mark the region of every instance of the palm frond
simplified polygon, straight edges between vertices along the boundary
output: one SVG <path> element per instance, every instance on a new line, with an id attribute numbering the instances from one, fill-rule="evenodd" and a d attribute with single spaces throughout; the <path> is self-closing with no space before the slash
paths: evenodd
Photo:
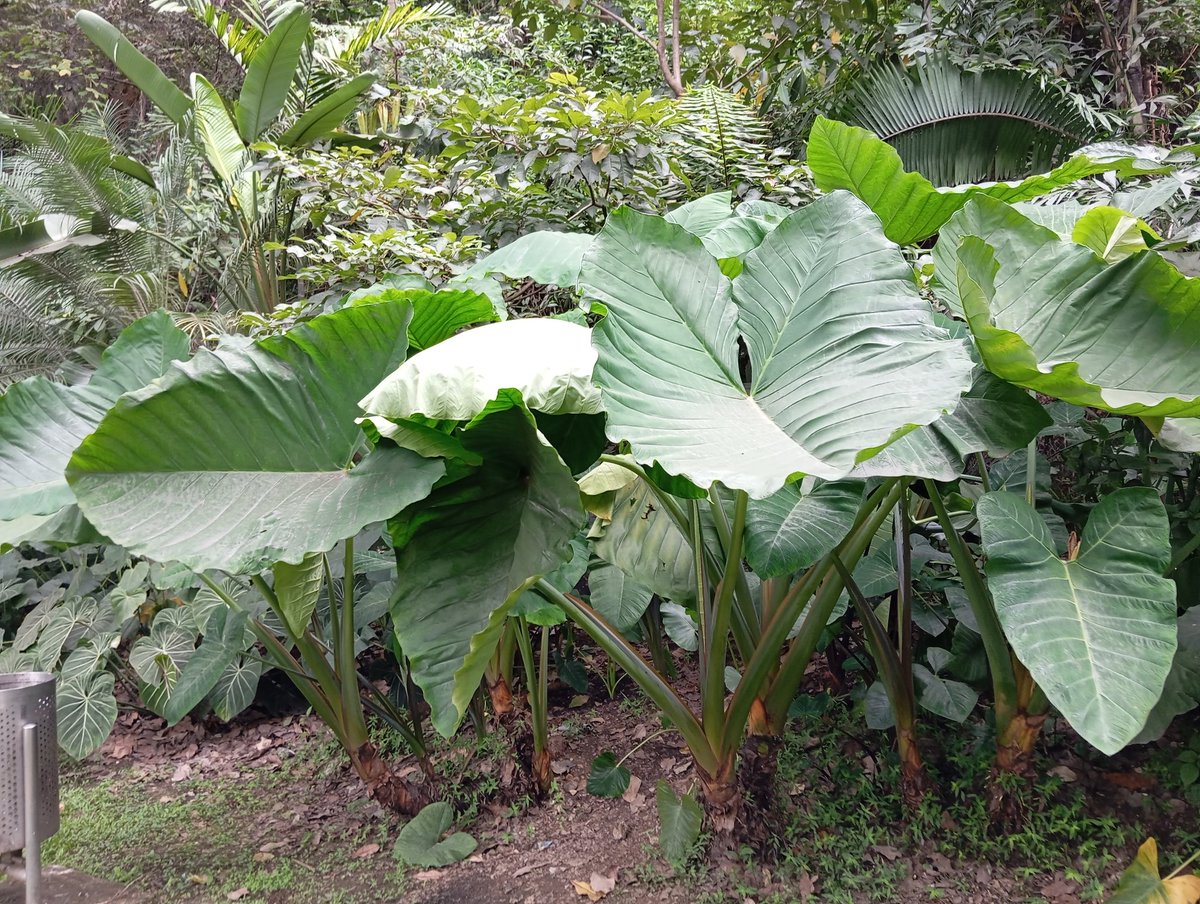
<path id="1" fill-rule="evenodd" d="M 749 187 L 760 185 L 768 174 L 764 163 L 770 152 L 770 130 L 754 110 L 732 92 L 713 86 L 690 89 L 677 103 L 683 118 L 679 127 L 687 146 L 682 162 L 694 189 L 730 189 L 741 195 Z"/>
<path id="2" fill-rule="evenodd" d="M 896 148 L 908 169 L 919 171 L 936 184 L 947 185 L 1018 178 L 1050 169 L 1069 154 L 1095 137 L 1095 126 L 1070 98 L 1037 74 L 1015 69 L 964 70 L 943 58 L 933 56 L 912 67 L 884 63 L 854 86 L 839 119 L 871 130 Z"/>

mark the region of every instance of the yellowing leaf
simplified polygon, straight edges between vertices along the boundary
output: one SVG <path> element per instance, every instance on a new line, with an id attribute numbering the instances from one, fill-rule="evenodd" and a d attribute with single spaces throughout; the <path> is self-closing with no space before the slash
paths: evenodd
<path id="1" fill-rule="evenodd" d="M 593 149 L 591 156 L 593 163 L 598 164 L 608 156 L 610 152 L 609 144 L 600 144 Z"/>
<path id="2" fill-rule="evenodd" d="M 1200 877 L 1191 875 L 1160 878 L 1156 839 L 1150 838 L 1140 848 L 1136 860 L 1125 870 L 1115 891 L 1108 900 L 1108 904 L 1198 904 L 1200 900 Z"/>
<path id="3" fill-rule="evenodd" d="M 836 45 L 840 44 L 842 36 L 840 30 L 835 28 L 829 34 L 829 39 L 831 44 Z"/>
<path id="4" fill-rule="evenodd" d="M 586 898 L 592 902 L 598 901 L 605 896 L 615 888 L 615 875 L 607 876 L 594 872 L 588 881 L 572 880 L 572 884 L 577 894 Z"/>

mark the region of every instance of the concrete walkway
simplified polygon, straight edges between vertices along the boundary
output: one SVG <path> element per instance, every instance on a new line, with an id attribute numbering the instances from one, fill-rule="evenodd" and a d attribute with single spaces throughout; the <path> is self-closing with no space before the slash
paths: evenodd
<path id="1" fill-rule="evenodd" d="M 123 904 L 133 904 L 141 899 L 130 886 L 120 885 L 63 867 L 44 866 L 41 887 L 43 904 Z M 22 865 L 8 865 L 0 875 L 0 904 L 25 904 L 24 870 Z"/>

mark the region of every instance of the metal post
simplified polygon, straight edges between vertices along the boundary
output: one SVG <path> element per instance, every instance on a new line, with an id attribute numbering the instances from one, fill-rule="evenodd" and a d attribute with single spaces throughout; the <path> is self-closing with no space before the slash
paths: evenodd
<path id="1" fill-rule="evenodd" d="M 26 904 L 41 904 L 40 886 L 41 872 L 40 841 L 38 827 L 39 818 L 38 791 L 40 776 L 38 757 L 38 724 L 30 723 L 23 726 L 23 783 L 25 835 L 25 862 Z"/>

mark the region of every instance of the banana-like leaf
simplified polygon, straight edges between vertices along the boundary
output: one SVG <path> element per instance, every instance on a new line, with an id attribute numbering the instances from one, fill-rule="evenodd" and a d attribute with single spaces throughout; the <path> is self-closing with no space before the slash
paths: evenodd
<path id="1" fill-rule="evenodd" d="M 463 276 L 488 276 L 497 273 L 514 280 L 529 279 L 542 285 L 552 285 L 567 288 L 577 284 L 583 256 L 595 238 L 591 235 L 567 232 L 539 231 L 521 237 L 476 262 Z"/>
<path id="2" fill-rule="evenodd" d="M 57 685 L 57 732 L 59 746 L 73 758 L 82 759 L 98 748 L 110 734 L 116 720 L 118 708 L 113 691 L 115 682 L 113 674 L 101 671 L 59 681 Z"/>
<path id="3" fill-rule="evenodd" d="M 1200 279 L 1187 279 L 1154 252 L 1144 252 L 1109 266 L 1087 248 L 1062 240 L 999 202 L 976 198 L 955 219 L 957 279 L 957 294 L 986 367 L 1000 378 L 1074 404 L 1145 417 L 1191 417 L 1200 415 L 1200 372 L 1190 362 L 1200 337 Z M 954 237 L 944 234 L 938 246 Z"/>
<path id="4" fill-rule="evenodd" d="M 254 217 L 254 174 L 250 170 L 253 160 L 221 96 L 214 86 L 202 76 L 194 73 L 192 77 L 192 91 L 195 108 L 195 127 L 200 136 L 206 159 L 214 172 L 226 186 L 226 190 L 247 217 Z"/>
<path id="5" fill-rule="evenodd" d="M 550 414 L 595 414 L 601 411 L 599 393 L 591 380 L 596 354 L 591 346 L 589 329 L 566 321 L 549 318 L 527 318 L 488 324 L 459 334 L 413 356 L 379 384 L 360 404 L 367 414 L 402 419 L 418 414 L 437 419 L 466 420 L 477 416 L 504 389 L 518 389 L 529 408 Z"/>
<path id="6" fill-rule="evenodd" d="M 987 559 L 986 573 L 1001 625 L 1015 652 L 1048 697 L 1081 736 L 1106 754 L 1113 754 L 1138 735 L 1160 696 L 1176 650 L 1175 586 L 1162 576 L 1169 564 L 1171 551 L 1166 511 L 1153 488 L 1121 488 L 1105 497 L 1093 510 L 1081 538 L 1077 557 L 1061 560 L 1044 520 L 1020 496 L 1002 491 L 985 494 L 975 506 Z"/>
<path id="7" fill-rule="evenodd" d="M 159 311 L 138 320 L 124 330 L 113 345 L 108 348 L 87 385 L 67 386 L 37 376 L 13 385 L 0 400 L 0 518 L 5 519 L 4 542 L 18 542 L 23 539 L 54 538 L 64 531 L 82 533 L 72 495 L 63 474 L 71 454 L 124 392 L 140 388 L 165 373 L 173 360 L 185 359 L 190 353 L 189 340 L 165 311 Z"/>
<path id="8" fill-rule="evenodd" d="M 199 354 L 144 390 L 123 397 L 72 457 L 67 477 L 85 515 L 105 534 L 137 554 L 160 561 L 178 561 L 197 571 L 215 569 L 237 574 L 255 573 L 277 562 L 300 563 L 308 553 L 325 551 L 371 522 L 382 521 L 424 496 L 445 471 L 442 463 L 385 443 L 372 451 L 361 465 L 352 467 L 354 457 L 364 449 L 364 436 L 355 422 L 359 397 L 404 358 L 411 307 L 405 303 L 385 303 L 340 309 L 299 326 L 284 335 Z"/>
<path id="9" fill-rule="evenodd" d="M 282 14 L 255 52 L 247 69 L 237 106 L 237 121 L 241 138 L 248 143 L 254 141 L 277 117 L 285 102 L 300 61 L 301 53 L 309 36 L 311 15 L 302 2 L 283 6 Z"/>
<path id="10" fill-rule="evenodd" d="M 431 722 L 442 735 L 451 736 L 463 717 L 502 631 L 503 623 L 517 598 L 539 577 L 550 572 L 571 556 L 571 540 L 584 520 L 577 485 L 555 450 L 544 442 L 516 392 L 503 394 L 460 435 L 465 446 L 483 458 L 483 464 L 469 476 L 435 491 L 430 497 L 400 515 L 406 524 L 391 531 L 398 551 L 398 573 L 402 576 L 390 605 L 397 638 L 411 664 L 413 679 L 420 686 L 432 710 Z"/>
<path id="11" fill-rule="evenodd" d="M 302 115 L 279 139 L 280 146 L 288 148 L 304 147 L 332 134 L 342 125 L 358 105 L 360 96 L 375 83 L 375 75 L 365 74 L 357 77 L 325 97 Z"/>
<path id="12" fill-rule="evenodd" d="M 1092 175 L 1119 168 L 1125 161 L 1096 162 L 1081 154 L 1074 156 L 1048 173 L 1030 176 L 1020 181 L 938 188 L 918 172 L 907 172 L 896 149 L 867 130 L 819 117 L 814 124 L 809 141 L 807 160 L 819 188 L 826 191 L 841 189 L 851 191 L 866 203 L 882 220 L 887 237 L 902 245 L 912 244 L 937 233 L 948 220 L 973 197 L 982 195 L 1010 202 L 1029 200 Z"/>
<path id="13" fill-rule="evenodd" d="M 745 534 L 746 559 L 759 577 L 766 578 L 797 573 L 809 566 L 840 543 L 852 525 L 862 497 L 862 485 L 851 482 L 822 484 L 806 494 L 798 483 L 789 484 L 766 499 L 751 501 L 747 511 Z"/>
<path id="14" fill-rule="evenodd" d="M 592 335 L 600 356 L 595 369 L 612 441 L 628 441 L 636 458 L 705 487 L 717 481 L 763 499 L 802 473 L 834 480 L 913 427 L 929 423 L 954 406 L 969 384 L 972 365 L 964 345 L 935 326 L 898 249 L 881 235 L 878 220 L 852 195 L 837 192 L 793 213 L 745 258 L 743 271 L 731 285 L 699 238 L 664 220 L 625 209 L 612 214 L 584 261 L 582 279 L 585 293 L 607 305 L 608 314 Z M 747 346 L 752 378 L 747 391 L 739 367 L 739 340 Z"/>
<path id="15" fill-rule="evenodd" d="M 116 27 L 98 15 L 87 10 L 81 10 L 76 14 L 75 21 L 84 33 L 117 67 L 140 90 L 174 123 L 180 124 L 192 106 L 191 100 L 158 67 L 131 44 Z"/>

